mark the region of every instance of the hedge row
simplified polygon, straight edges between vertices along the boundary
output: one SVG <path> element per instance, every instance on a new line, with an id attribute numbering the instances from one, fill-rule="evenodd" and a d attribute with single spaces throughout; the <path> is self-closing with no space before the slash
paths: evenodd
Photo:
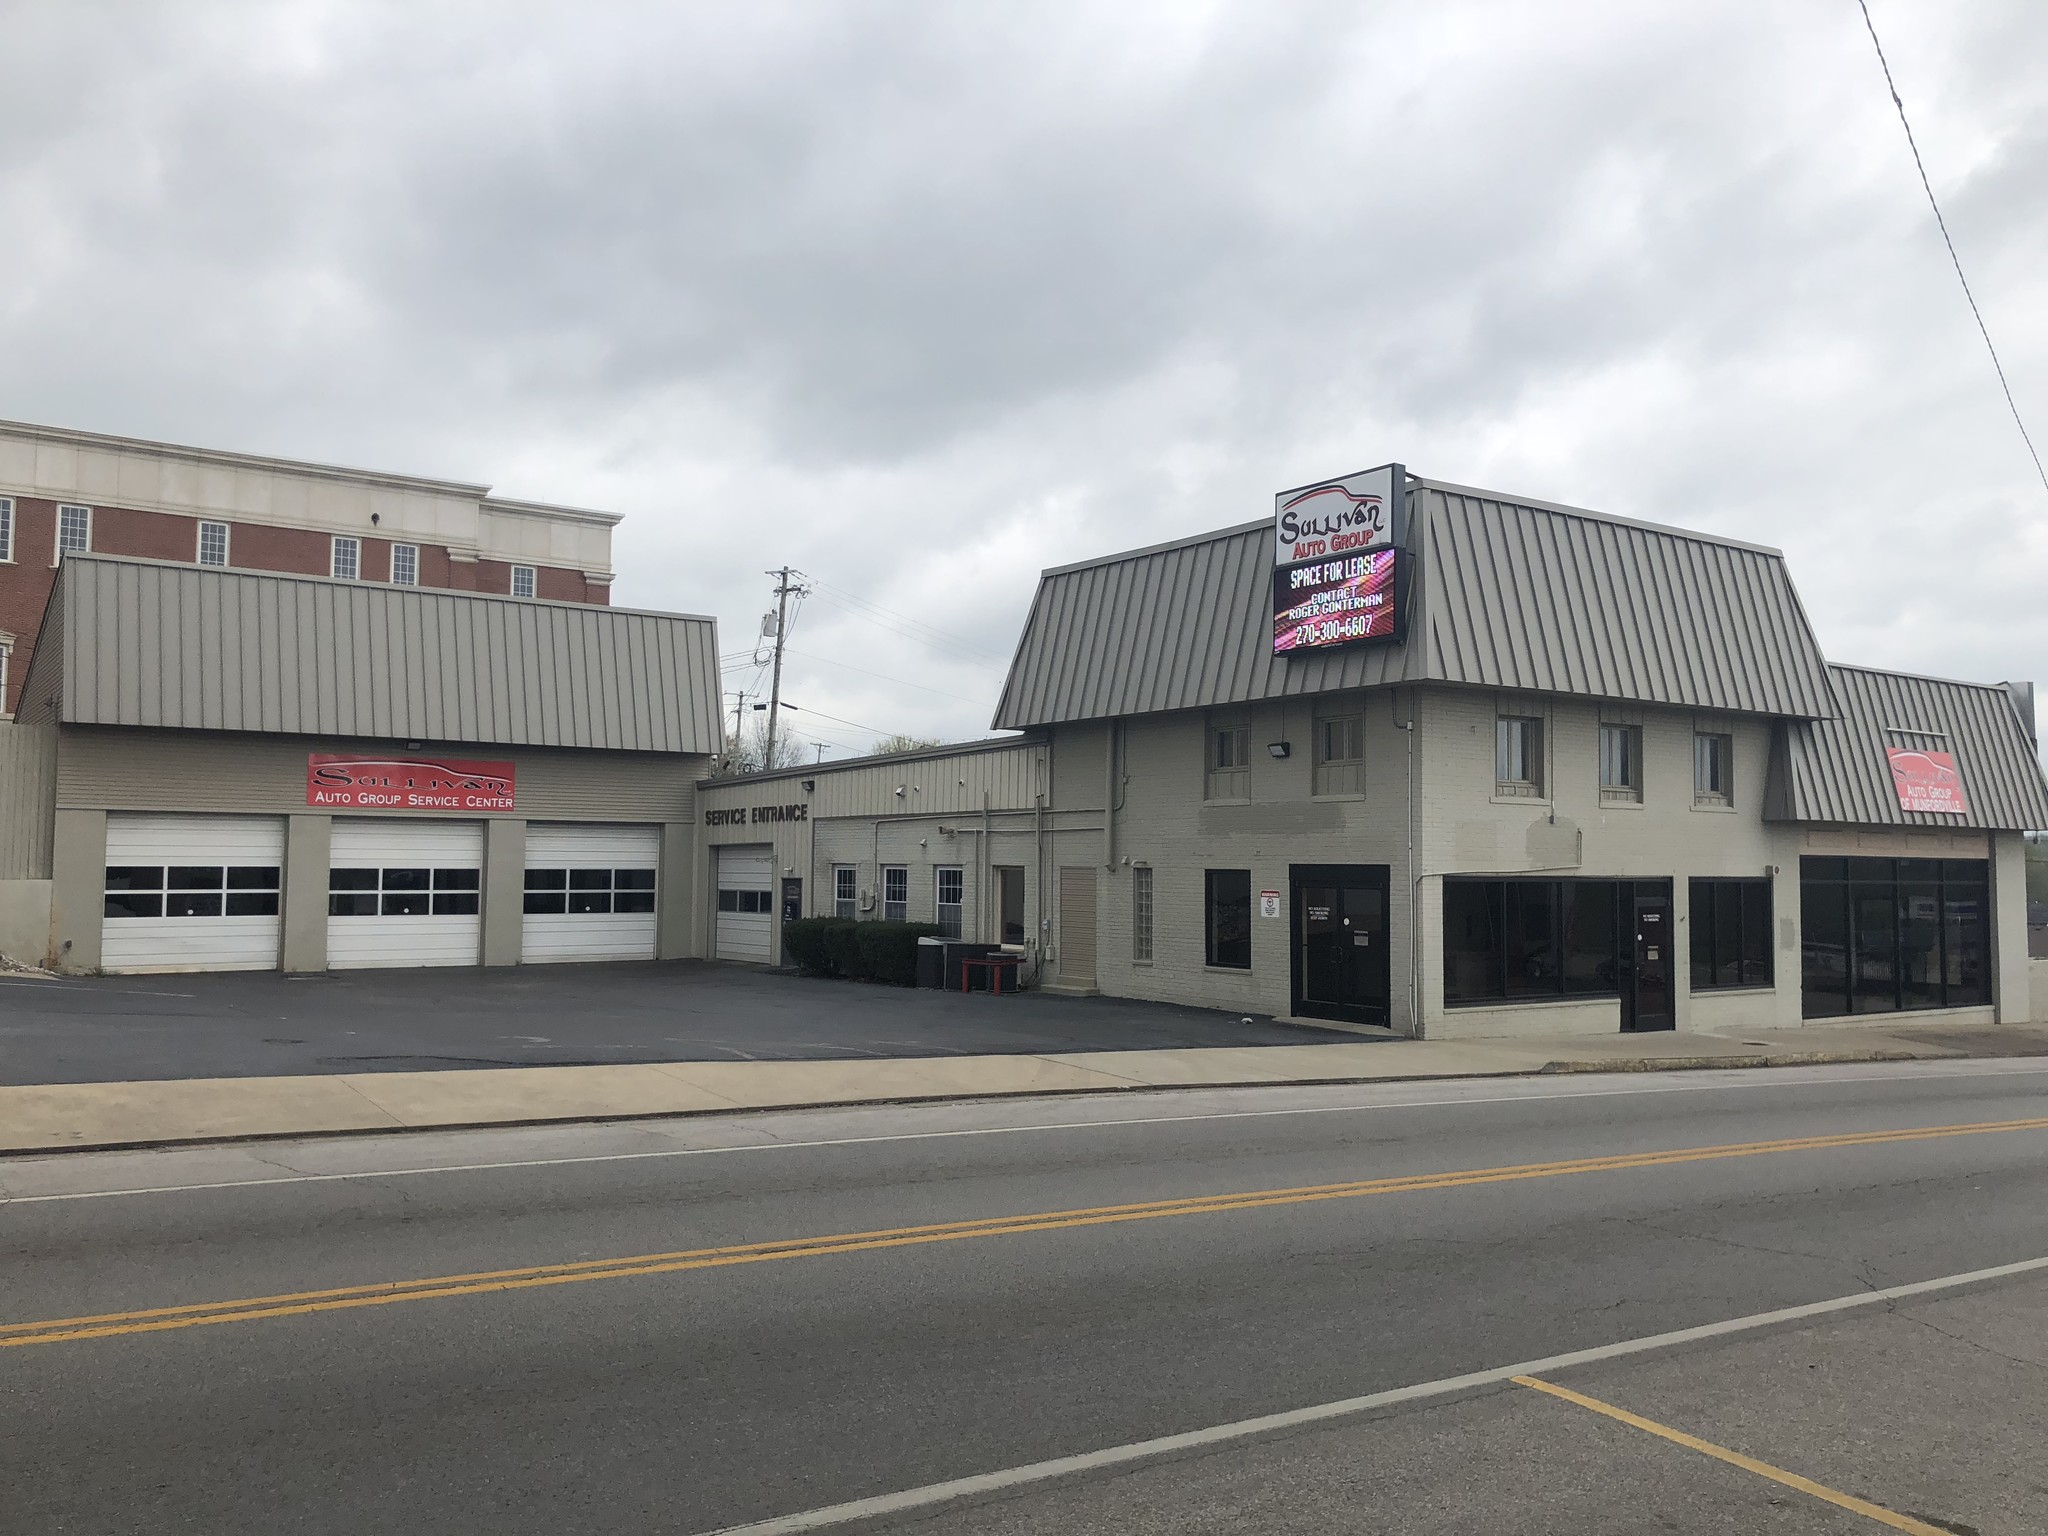
<path id="1" fill-rule="evenodd" d="M 785 956 L 807 973 L 908 986 L 915 985 L 918 939 L 940 934 L 937 924 L 883 921 L 863 921 L 834 917 L 811 917 L 788 922 L 781 927 Z"/>

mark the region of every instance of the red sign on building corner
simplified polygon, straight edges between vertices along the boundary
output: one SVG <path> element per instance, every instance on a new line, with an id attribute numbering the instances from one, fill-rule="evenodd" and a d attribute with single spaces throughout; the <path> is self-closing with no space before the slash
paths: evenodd
<path id="1" fill-rule="evenodd" d="M 347 809 L 500 812 L 513 811 L 515 796 L 515 766 L 512 762 L 447 759 L 409 759 L 314 753 L 308 757 L 306 804 L 325 809 Z"/>

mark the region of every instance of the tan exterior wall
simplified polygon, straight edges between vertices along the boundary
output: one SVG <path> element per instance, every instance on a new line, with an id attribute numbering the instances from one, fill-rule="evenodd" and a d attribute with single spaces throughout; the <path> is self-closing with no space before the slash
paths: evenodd
<path id="1" fill-rule="evenodd" d="M 0 880 L 47 880 L 51 874 L 52 802 L 56 757 L 56 728 L 47 722 L 27 723 L 0 721 Z"/>
<path id="2" fill-rule="evenodd" d="M 2030 986 L 2032 1005 L 2032 1022 L 2048 1024 L 2048 959 L 2032 959 L 2030 963 Z"/>
<path id="3" fill-rule="evenodd" d="M 107 812 L 150 811 L 285 816 L 287 821 L 282 968 L 288 972 L 319 971 L 326 967 L 327 879 L 333 815 L 376 815 L 365 811 L 322 811 L 305 805 L 306 758 L 313 751 L 387 753 L 403 746 L 389 742 L 93 727 L 63 727 L 56 750 L 53 877 L 46 928 L 60 968 L 86 972 L 99 966 Z M 700 756 L 432 744 L 421 750 L 515 764 L 515 812 L 466 816 L 486 822 L 484 964 L 516 965 L 520 954 L 526 822 L 530 820 L 659 824 L 664 854 L 656 953 L 667 959 L 698 954 L 695 780 L 708 760 Z"/>
<path id="4" fill-rule="evenodd" d="M 46 963 L 51 927 L 52 882 L 47 879 L 0 879 L 0 956 L 18 963 L 41 966 Z"/>

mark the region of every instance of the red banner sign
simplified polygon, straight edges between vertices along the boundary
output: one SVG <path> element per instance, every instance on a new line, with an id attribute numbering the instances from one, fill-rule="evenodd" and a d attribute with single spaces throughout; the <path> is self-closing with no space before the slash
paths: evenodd
<path id="1" fill-rule="evenodd" d="M 311 753 L 308 759 L 306 804 L 331 809 L 455 811 L 513 811 L 516 769 L 513 763 L 442 759 L 406 759 Z"/>
<path id="2" fill-rule="evenodd" d="M 1954 757 L 1951 753 L 1892 747 L 1886 747 L 1887 759 L 1900 806 L 1905 811 L 1961 815 L 1968 814 L 1967 802 Z"/>

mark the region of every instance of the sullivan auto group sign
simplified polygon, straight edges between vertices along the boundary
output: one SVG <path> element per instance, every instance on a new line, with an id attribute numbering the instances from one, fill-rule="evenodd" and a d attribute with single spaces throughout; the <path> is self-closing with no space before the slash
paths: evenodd
<path id="1" fill-rule="evenodd" d="M 513 811 L 515 802 L 515 768 L 514 763 L 449 759 L 416 759 L 316 753 L 308 756 L 306 805 L 334 809 L 458 811 Z"/>

